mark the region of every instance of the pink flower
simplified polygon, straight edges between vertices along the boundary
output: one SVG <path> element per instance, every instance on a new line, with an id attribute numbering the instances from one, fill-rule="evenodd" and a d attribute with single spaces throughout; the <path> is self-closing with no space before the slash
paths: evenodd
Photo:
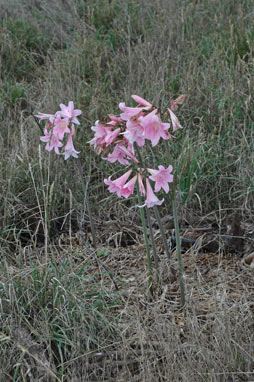
<path id="1" fill-rule="evenodd" d="M 165 166 L 159 165 L 159 170 L 147 169 L 148 171 L 152 176 L 149 176 L 150 179 L 156 182 L 155 185 L 155 192 L 161 191 L 160 190 L 162 187 L 167 194 L 169 191 L 169 187 L 168 183 L 174 182 L 173 181 L 173 176 L 171 173 L 173 169 L 173 168 L 170 164 L 166 170 L 164 167 Z"/>
<path id="2" fill-rule="evenodd" d="M 138 173 L 137 177 L 138 181 L 139 188 L 140 192 L 141 195 L 145 196 L 146 193 L 144 185 L 143 186 L 142 176 Z"/>
<path id="3" fill-rule="evenodd" d="M 133 145 L 129 143 L 125 140 L 125 141 L 119 143 L 115 145 L 115 147 L 112 153 L 108 154 L 108 158 L 102 158 L 105 159 L 111 163 L 113 163 L 117 161 L 122 164 L 127 165 L 129 164 L 129 159 L 130 159 L 137 163 L 138 161 L 134 154 Z M 127 142 L 128 144 L 127 148 L 126 146 Z"/>
<path id="4" fill-rule="evenodd" d="M 120 133 L 120 128 L 116 128 L 118 129 L 112 130 L 114 131 L 106 130 L 106 135 L 105 140 L 106 146 L 108 146 L 117 138 Z"/>
<path id="5" fill-rule="evenodd" d="M 142 107 L 134 107 L 136 108 L 130 107 L 128 107 L 124 104 L 126 103 L 121 102 L 119 105 L 120 110 L 121 110 L 125 113 L 121 113 L 120 115 L 121 119 L 126 121 L 133 117 L 141 115 L 142 111 L 146 108 Z"/>
<path id="6" fill-rule="evenodd" d="M 78 109 L 74 110 L 74 105 L 73 101 L 69 101 L 68 106 L 63 105 L 65 104 L 60 104 L 61 111 L 59 112 L 62 117 L 64 118 L 68 118 L 71 122 L 79 125 L 80 123 L 76 117 L 82 114 L 82 111 Z"/>
<path id="7" fill-rule="evenodd" d="M 173 111 L 177 110 L 177 106 L 174 100 L 172 99 L 170 100 L 171 110 Z"/>
<path id="8" fill-rule="evenodd" d="M 95 135 L 93 139 L 89 141 L 90 145 L 94 145 L 95 150 L 97 146 L 101 146 L 105 144 L 106 143 L 105 139 L 108 133 L 112 131 L 112 127 L 111 126 L 107 126 L 99 122 L 101 121 L 97 120 L 95 123 L 95 126 L 92 126 L 91 129 L 92 130 L 95 132 Z"/>
<path id="9" fill-rule="evenodd" d="M 71 156 L 75 158 L 78 158 L 78 154 L 81 152 L 76 151 L 74 147 L 72 137 L 72 133 L 69 133 L 68 135 L 67 142 L 64 148 L 64 158 L 65 160 L 69 158 Z M 73 132 L 73 129 L 72 130 Z"/>
<path id="10" fill-rule="evenodd" d="M 170 94 L 166 94 L 170 99 L 171 109 L 173 112 L 177 110 L 178 106 L 178 105 L 182 105 L 184 102 L 186 97 L 187 96 L 183 94 L 178 97 L 174 100 Z"/>
<path id="11" fill-rule="evenodd" d="M 133 145 L 127 141 L 128 142 L 128 146 L 127 147 L 124 145 L 119 145 L 119 150 L 122 151 L 123 155 L 124 153 L 126 157 L 131 159 L 133 162 L 138 163 L 138 161 L 134 154 L 134 152 Z"/>
<path id="12" fill-rule="evenodd" d="M 117 161 L 122 164 L 127 165 L 129 164 L 129 160 L 127 159 L 126 158 L 126 153 L 121 150 L 121 148 L 123 145 L 124 144 L 120 143 L 116 145 L 112 153 L 108 154 L 108 157 L 106 158 L 105 159 L 111 163 L 113 163 Z"/>
<path id="13" fill-rule="evenodd" d="M 123 188 L 126 193 L 124 196 L 127 198 L 128 197 L 132 194 L 133 194 L 134 188 L 136 183 L 137 177 L 137 175 L 135 175 L 130 181 L 123 186 Z"/>
<path id="14" fill-rule="evenodd" d="M 144 128 L 140 123 L 138 119 L 132 118 L 128 120 L 126 126 L 126 130 L 123 134 L 129 142 L 133 144 L 135 141 L 139 147 L 144 146 L 145 143 Z"/>
<path id="15" fill-rule="evenodd" d="M 122 196 L 126 198 L 130 195 L 131 191 L 129 187 L 125 188 L 124 187 L 132 171 L 132 169 L 131 169 L 125 173 L 125 174 L 113 181 L 111 181 L 111 177 L 107 178 L 109 179 L 104 179 L 104 183 L 109 186 L 109 192 L 116 193 L 118 197 L 121 197 Z"/>
<path id="16" fill-rule="evenodd" d="M 148 178 L 146 178 L 146 188 L 147 196 L 145 201 L 145 205 L 149 208 L 150 208 L 156 205 L 161 205 L 164 201 L 164 199 L 160 200 L 157 198 L 153 191 Z"/>
<path id="17" fill-rule="evenodd" d="M 173 127 L 173 131 L 175 131 L 179 129 L 180 128 L 182 129 L 183 128 L 180 123 L 178 119 L 171 109 L 168 108 L 168 110 L 170 114 L 171 119 Z"/>
<path id="18" fill-rule="evenodd" d="M 157 111 L 157 108 L 150 113 L 144 117 L 140 117 L 141 123 L 141 124 L 144 128 L 144 134 L 145 138 L 151 140 L 153 146 L 157 145 L 159 141 L 160 137 L 161 137 L 166 140 L 170 138 L 171 136 L 167 130 L 169 129 L 170 125 L 169 123 L 162 123 L 158 115 L 156 115 Z"/>
<path id="19" fill-rule="evenodd" d="M 145 106 L 145 109 L 148 110 L 152 107 L 152 104 L 147 101 L 141 97 L 136 95 L 132 95 L 131 97 L 141 106 Z"/>
<path id="20" fill-rule="evenodd" d="M 52 123 L 53 123 L 56 116 L 56 115 L 51 114 L 47 114 L 39 112 L 38 115 L 34 115 L 41 120 L 48 120 Z"/>
<path id="21" fill-rule="evenodd" d="M 111 121 L 115 122 L 115 124 L 123 121 L 122 120 L 120 117 L 110 114 L 108 115 L 111 120 Z"/>
<path id="22" fill-rule="evenodd" d="M 60 118 L 62 117 L 56 117 L 53 129 L 53 133 L 57 135 L 61 141 L 64 137 L 64 134 L 67 133 L 67 134 L 70 133 L 70 129 L 68 127 L 67 121 L 63 119 Z"/>
<path id="23" fill-rule="evenodd" d="M 53 149 L 53 147 L 56 154 L 60 155 L 59 151 L 59 147 L 62 147 L 63 145 L 58 136 L 52 133 L 54 132 L 49 132 L 46 130 L 48 129 L 44 129 L 44 136 L 39 139 L 43 142 L 47 142 L 45 149 L 50 152 Z"/>

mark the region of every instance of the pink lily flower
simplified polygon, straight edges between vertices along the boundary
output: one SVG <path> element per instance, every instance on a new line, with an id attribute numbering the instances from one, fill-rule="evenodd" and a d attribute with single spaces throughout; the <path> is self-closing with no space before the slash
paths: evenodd
<path id="1" fill-rule="evenodd" d="M 142 107 L 128 107 L 124 104 L 126 103 L 121 102 L 120 104 L 119 102 L 119 108 L 125 113 L 121 113 L 120 115 L 121 119 L 126 121 L 133 117 L 141 115 L 142 111 L 146 108 Z"/>
<path id="2" fill-rule="evenodd" d="M 125 193 L 126 197 L 125 195 L 126 198 L 130 196 L 132 194 L 133 194 L 134 189 L 136 182 L 137 179 L 137 175 L 135 175 L 130 181 L 123 186 L 123 189 L 126 190 L 126 195 Z"/>
<path id="3" fill-rule="evenodd" d="M 173 168 L 170 164 L 166 170 L 163 165 L 159 165 L 159 170 L 147 169 L 147 171 L 152 175 L 148 178 L 156 182 L 155 185 L 155 192 L 156 192 L 160 191 L 161 187 L 167 194 L 169 191 L 169 187 L 168 183 L 174 182 L 173 181 L 173 176 L 171 173 L 173 169 Z"/>
<path id="4" fill-rule="evenodd" d="M 134 152 L 133 145 L 130 143 L 128 143 L 128 147 L 124 146 L 126 145 L 121 145 L 119 146 L 119 150 L 123 152 L 125 155 L 125 156 L 129 158 L 136 163 L 138 163 L 138 159 L 135 157 Z"/>
<path id="5" fill-rule="evenodd" d="M 110 131 L 109 128 L 106 132 L 106 135 L 105 140 L 106 146 L 108 146 L 117 138 L 120 133 L 120 128 L 115 129 L 114 131 Z"/>
<path id="6" fill-rule="evenodd" d="M 54 134 L 58 135 L 58 136 L 61 141 L 64 137 L 64 134 L 67 133 L 67 134 L 70 133 L 70 129 L 68 128 L 68 124 L 66 120 L 62 119 L 60 118 L 62 117 L 57 117 L 54 124 L 53 131 Z"/>
<path id="7" fill-rule="evenodd" d="M 132 169 L 128 170 L 125 174 L 118 178 L 113 181 L 111 181 L 111 175 L 108 179 L 104 179 L 104 183 L 109 186 L 109 192 L 114 193 L 116 193 L 118 197 L 121 197 L 122 196 L 126 198 L 130 195 L 130 189 L 126 188 L 125 190 L 124 187 L 132 171 Z"/>
<path id="8" fill-rule="evenodd" d="M 137 163 L 138 161 L 134 154 L 133 145 L 129 143 L 127 147 L 126 146 L 127 141 L 116 144 L 116 145 L 112 153 L 107 155 L 109 156 L 106 158 L 105 159 L 111 163 L 113 163 L 117 161 L 122 164 L 127 165 L 129 164 L 129 159 L 130 159 Z"/>
<path id="9" fill-rule="evenodd" d="M 56 115 L 51 114 L 47 114 L 39 112 L 38 115 L 35 115 L 38 119 L 43 120 L 48 120 L 52 123 L 54 122 Z"/>
<path id="10" fill-rule="evenodd" d="M 137 176 L 138 182 L 140 193 L 141 195 L 145 196 L 146 193 L 145 188 L 143 184 L 141 173 L 140 175 L 138 172 Z"/>
<path id="11" fill-rule="evenodd" d="M 180 123 L 178 119 L 171 109 L 168 108 L 168 109 L 171 119 L 173 127 L 173 131 L 175 131 L 179 129 L 180 128 L 182 129 L 183 128 Z"/>
<path id="12" fill-rule="evenodd" d="M 105 159 L 111 163 L 115 163 L 117 161 L 122 164 L 127 165 L 129 164 L 129 160 L 127 159 L 126 158 L 126 153 L 121 150 L 121 146 L 124 144 L 120 143 L 116 145 L 112 153 L 108 154 L 107 158 L 103 158 Z"/>
<path id="13" fill-rule="evenodd" d="M 132 95 L 131 97 L 141 106 L 145 106 L 147 111 L 148 110 L 152 107 L 152 106 L 153 105 L 141 97 L 136 95 Z"/>
<path id="14" fill-rule="evenodd" d="M 81 152 L 76 151 L 73 144 L 72 135 L 74 134 L 70 133 L 68 135 L 67 142 L 64 148 L 64 158 L 65 160 L 69 158 L 71 156 L 75 158 L 78 158 L 78 154 Z"/>
<path id="15" fill-rule="evenodd" d="M 60 114 L 63 118 L 67 118 L 72 121 L 71 122 L 79 125 L 80 123 L 76 117 L 82 114 L 82 111 L 78 109 L 74 110 L 74 105 L 73 101 L 69 101 L 68 106 L 61 104 L 59 105 L 61 109 Z"/>
<path id="16" fill-rule="evenodd" d="M 110 114 L 108 115 L 111 120 L 112 121 L 116 123 L 122 122 L 122 119 L 120 117 Z"/>
<path id="17" fill-rule="evenodd" d="M 164 201 L 164 199 L 160 200 L 157 197 L 154 193 L 152 188 L 151 186 L 148 178 L 146 178 L 146 189 L 147 195 L 144 206 L 145 205 L 149 208 L 150 208 L 156 205 L 161 205 Z"/>
<path id="18" fill-rule="evenodd" d="M 154 146 L 158 144 L 160 137 L 161 137 L 166 140 L 170 138 L 171 136 L 167 130 L 169 129 L 170 125 L 169 123 L 162 123 L 160 119 L 156 114 L 157 112 L 157 108 L 150 113 L 144 117 L 140 117 L 141 123 L 141 124 L 144 128 L 144 134 L 145 138 L 151 140 L 152 146 Z"/>
<path id="19" fill-rule="evenodd" d="M 133 144 L 135 141 L 139 147 L 144 146 L 145 143 L 144 128 L 140 123 L 138 119 L 137 119 L 132 118 L 128 120 L 126 126 L 126 130 L 123 134 L 129 142 Z"/>
<path id="20" fill-rule="evenodd" d="M 51 132 L 48 132 L 47 129 L 44 129 L 44 136 L 40 137 L 40 140 L 43 142 L 47 142 L 45 149 L 50 152 L 53 148 L 55 152 L 55 153 L 59 155 L 60 155 L 59 148 L 63 146 L 62 142 L 59 139 L 59 137 Z"/>
<path id="21" fill-rule="evenodd" d="M 105 139 L 108 133 L 112 131 L 112 127 L 111 126 L 107 126 L 99 122 L 101 121 L 97 120 L 95 123 L 95 126 L 92 126 L 91 129 L 92 130 L 95 132 L 95 135 L 93 139 L 88 142 L 90 145 L 94 145 L 94 149 L 96 149 L 97 146 L 101 146 L 105 144 L 106 143 Z"/>

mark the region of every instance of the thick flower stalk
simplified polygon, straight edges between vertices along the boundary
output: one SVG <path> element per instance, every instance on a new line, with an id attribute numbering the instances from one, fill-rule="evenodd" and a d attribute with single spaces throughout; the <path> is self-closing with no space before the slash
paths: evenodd
<path id="1" fill-rule="evenodd" d="M 176 111 L 178 106 L 184 102 L 185 95 L 182 95 L 175 100 L 170 97 L 170 108 L 168 108 L 168 121 L 163 121 L 157 108 L 141 97 L 133 94 L 132 97 L 137 103 L 137 107 L 129 107 L 123 102 L 119 103 L 119 108 L 121 111 L 120 116 L 110 115 L 103 121 L 97 121 L 92 128 L 94 136 L 89 142 L 94 148 L 97 153 L 101 155 L 103 159 L 112 163 L 119 162 L 127 168 L 124 174 L 113 180 L 111 175 L 103 181 L 108 187 L 109 192 L 114 193 L 120 198 L 128 198 L 133 194 L 136 186 L 147 253 L 148 277 L 148 281 L 149 289 L 152 294 L 152 277 L 150 252 L 143 208 L 146 207 L 147 217 L 151 236 L 153 251 L 153 255 L 158 277 L 159 277 L 158 261 L 152 229 L 151 219 L 149 209 L 153 207 L 156 215 L 167 255 L 170 260 L 166 237 L 157 207 L 163 204 L 164 199 L 159 199 L 156 193 L 163 191 L 168 194 L 170 190 L 170 184 L 174 181 L 173 168 L 171 164 L 166 167 L 160 163 L 157 170 L 146 166 L 142 155 L 141 150 L 149 141 L 153 148 L 162 140 L 169 140 L 173 137 L 172 133 L 182 128 L 180 123 L 174 112 Z M 179 266 L 179 270 L 181 291 L 181 301 L 183 306 L 185 301 L 183 277 L 182 267 Z M 171 273 L 175 277 L 175 270 L 171 265 Z M 141 196 L 145 199 L 143 205 L 141 202 Z M 176 229 L 178 226 L 177 218 L 175 219 Z"/>

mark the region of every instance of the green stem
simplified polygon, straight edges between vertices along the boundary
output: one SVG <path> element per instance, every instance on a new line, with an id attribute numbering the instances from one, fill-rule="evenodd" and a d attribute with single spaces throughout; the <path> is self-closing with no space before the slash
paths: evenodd
<path id="1" fill-rule="evenodd" d="M 42 134 L 44 134 L 43 129 L 37 117 L 32 113 L 33 114 L 31 114 L 35 121 L 35 122 L 40 130 Z"/>
<path id="2" fill-rule="evenodd" d="M 159 273 L 159 263 L 156 248 L 155 240 L 153 232 L 152 224 L 151 220 L 151 216 L 150 211 L 148 207 L 146 207 L 147 218 L 149 226 L 150 235 L 152 244 L 153 253 L 153 257 L 155 265 L 156 272 L 156 276 L 158 284 L 160 284 Z"/>
<path id="3" fill-rule="evenodd" d="M 176 244 L 177 254 L 178 264 L 179 276 L 179 280 L 181 295 L 181 304 L 182 308 L 184 307 L 185 303 L 185 286 L 183 272 L 182 258 L 181 251 L 181 245 L 179 227 L 178 216 L 177 211 L 177 207 L 175 195 L 175 187 L 173 183 L 172 190 L 172 201 L 173 213 L 175 230 Z"/>
<path id="4" fill-rule="evenodd" d="M 176 271 L 174 267 L 172 266 L 171 261 L 171 255 L 170 253 L 168 244 L 164 228 L 162 224 L 158 208 L 155 204 L 154 209 L 156 218 L 158 223 L 162 238 L 165 251 L 169 262 L 171 274 L 175 277 L 176 275 Z"/>
<path id="5" fill-rule="evenodd" d="M 147 233 L 147 229 L 145 219 L 144 209 L 141 207 L 139 208 L 140 212 L 141 219 L 143 230 L 145 243 L 146 249 L 147 262 L 148 274 L 148 286 L 149 290 L 153 295 L 152 278 L 152 271 L 151 258 L 149 245 Z M 138 201 L 140 207 L 142 204 L 141 196 L 140 193 L 139 188 L 137 185 Z"/>
<path id="6" fill-rule="evenodd" d="M 158 259 L 155 242 L 152 225 L 150 211 L 148 207 L 146 207 L 147 217 L 149 226 L 150 234 L 152 245 L 154 262 L 155 262 L 156 273 L 158 284 L 159 282 L 159 268 Z M 141 167 L 145 169 L 145 166 L 143 158 L 140 150 L 137 144 L 135 142 L 135 148 L 137 152 Z M 139 188 L 138 191 L 139 193 Z"/>

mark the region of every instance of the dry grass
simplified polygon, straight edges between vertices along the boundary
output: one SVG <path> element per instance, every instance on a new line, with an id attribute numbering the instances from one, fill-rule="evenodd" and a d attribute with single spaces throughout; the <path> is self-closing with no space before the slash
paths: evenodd
<path id="1" fill-rule="evenodd" d="M 61 1 L 9 0 L 8 5 L 0 0 L 0 117 L 1 121 L 0 142 L 0 244 L 0 320 L 1 324 L 0 381 L 35 381 L 39 380 L 82 381 L 253 381 L 253 305 L 252 268 L 242 263 L 239 257 L 199 254 L 193 249 L 184 256 L 187 302 L 185 312 L 180 311 L 178 284 L 168 280 L 166 259 L 161 255 L 160 267 L 164 278 L 162 290 L 151 301 L 147 294 L 144 252 L 134 201 L 119 201 L 104 188 L 103 178 L 122 169 L 102 161 L 91 152 L 86 143 L 91 136 L 90 126 L 108 113 L 118 112 L 118 102 L 123 101 L 130 104 L 130 94 L 139 94 L 165 110 L 168 104 L 167 93 L 174 95 L 187 94 L 187 100 L 179 112 L 179 118 L 184 128 L 171 147 L 172 159 L 178 178 L 178 205 L 182 224 L 202 225 L 204 216 L 211 216 L 219 231 L 232 211 L 238 210 L 246 226 L 253 224 L 253 144 L 253 81 L 254 55 L 253 1 L 214 0 L 148 1 L 91 0 Z M 81 151 L 80 161 L 85 181 L 92 170 L 89 190 L 101 249 L 96 253 L 90 249 L 88 218 L 83 215 L 83 184 L 77 163 L 47 154 L 39 144 L 40 132 L 31 114 L 40 111 L 55 112 L 61 102 L 65 104 L 71 99 L 83 112 L 77 136 L 77 149 Z M 84 242 L 75 244 L 73 234 L 84 227 Z M 160 209 L 163 216 L 171 212 L 170 200 Z M 164 160 L 164 147 L 156 151 L 157 161 Z M 61 233 L 68 242 L 62 244 Z"/>

